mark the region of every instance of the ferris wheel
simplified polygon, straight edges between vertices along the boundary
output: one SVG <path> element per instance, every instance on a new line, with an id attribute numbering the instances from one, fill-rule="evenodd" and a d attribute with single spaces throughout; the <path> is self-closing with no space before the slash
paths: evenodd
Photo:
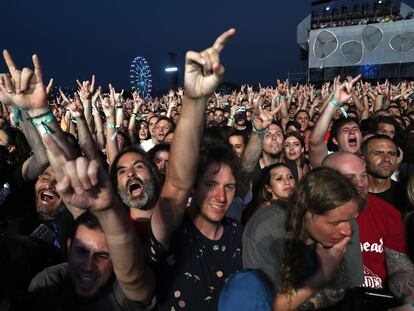
<path id="1" fill-rule="evenodd" d="M 145 99 L 149 99 L 151 95 L 152 85 L 152 79 L 150 67 L 146 59 L 143 57 L 137 56 L 132 62 L 130 68 L 130 81 L 132 86 L 132 90 L 139 92 L 140 96 Z"/>

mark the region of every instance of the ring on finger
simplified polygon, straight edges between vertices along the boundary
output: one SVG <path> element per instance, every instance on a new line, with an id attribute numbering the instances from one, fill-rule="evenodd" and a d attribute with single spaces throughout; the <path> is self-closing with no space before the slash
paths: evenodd
<path id="1" fill-rule="evenodd" d="M 7 90 L 5 91 L 9 94 L 13 93 L 13 91 L 11 90 Z"/>

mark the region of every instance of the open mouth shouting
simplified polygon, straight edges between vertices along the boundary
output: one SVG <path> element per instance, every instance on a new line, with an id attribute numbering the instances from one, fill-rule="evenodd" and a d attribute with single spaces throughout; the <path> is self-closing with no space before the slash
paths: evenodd
<path id="1" fill-rule="evenodd" d="M 52 189 L 43 189 L 39 191 L 38 199 L 42 205 L 50 206 L 54 206 L 58 204 L 60 201 L 60 197 L 56 191 Z"/>
<path id="2" fill-rule="evenodd" d="M 132 178 L 134 179 L 130 179 L 127 181 L 126 188 L 128 189 L 128 193 L 131 197 L 135 198 L 140 196 L 142 192 L 143 188 L 143 183 L 142 179 L 138 178 Z"/>

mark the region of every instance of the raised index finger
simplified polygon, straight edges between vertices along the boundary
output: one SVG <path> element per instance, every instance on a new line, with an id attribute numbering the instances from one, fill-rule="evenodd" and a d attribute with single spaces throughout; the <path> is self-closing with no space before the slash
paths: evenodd
<path id="1" fill-rule="evenodd" d="M 359 74 L 359 75 L 355 77 L 355 78 L 351 80 L 351 84 L 353 85 L 361 78 L 361 74 Z"/>
<path id="2" fill-rule="evenodd" d="M 230 37 L 231 38 L 236 32 L 236 31 L 233 27 L 222 34 L 218 37 L 213 45 L 213 49 L 214 48 L 218 51 L 216 52 L 220 52 L 223 50 L 224 46 Z"/>
<path id="3" fill-rule="evenodd" d="M 53 157 L 53 159 L 51 163 L 58 172 L 62 172 L 62 169 L 64 165 L 67 161 L 67 159 L 63 151 L 60 146 L 59 146 L 55 140 L 55 138 L 48 134 L 44 134 L 44 141 L 48 149 Z"/>
<path id="4" fill-rule="evenodd" d="M 42 71 L 40 61 L 37 55 L 35 53 L 32 57 L 32 59 L 34 66 L 34 74 L 36 78 L 37 82 L 39 82 L 39 81 L 43 83 Z"/>
<path id="5" fill-rule="evenodd" d="M 12 76 L 14 72 L 17 68 L 14 62 L 10 53 L 5 49 L 4 51 L 3 49 L 3 56 L 5 60 L 5 61 L 11 75 L 12 73 Z"/>

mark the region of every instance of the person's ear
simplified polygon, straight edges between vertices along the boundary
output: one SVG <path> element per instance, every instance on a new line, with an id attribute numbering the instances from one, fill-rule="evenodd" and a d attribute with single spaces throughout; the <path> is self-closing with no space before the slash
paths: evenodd
<path id="1" fill-rule="evenodd" d="M 314 220 L 314 216 L 315 216 L 312 212 L 308 211 L 306 211 L 305 216 L 305 227 L 307 223 L 308 224 L 311 224 Z"/>
<path id="2" fill-rule="evenodd" d="M 334 137 L 333 136 L 332 141 L 333 143 L 338 146 L 339 143 L 338 142 L 336 138 Z"/>

